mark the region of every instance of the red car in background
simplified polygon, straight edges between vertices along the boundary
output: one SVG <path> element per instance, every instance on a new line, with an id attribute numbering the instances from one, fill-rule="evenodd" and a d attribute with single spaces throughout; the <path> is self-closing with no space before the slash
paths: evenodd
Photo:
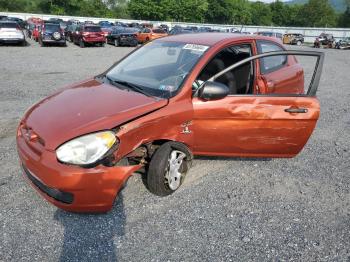
<path id="1" fill-rule="evenodd" d="M 320 114 L 320 106 L 316 94 L 322 71 L 324 53 L 312 51 L 286 51 L 280 41 L 274 38 L 254 35 L 243 35 L 227 33 L 201 33 L 176 35 L 155 40 L 134 51 L 100 75 L 72 85 L 39 102 L 28 111 L 20 122 L 17 133 L 17 149 L 25 178 L 42 196 L 55 205 L 65 210 L 79 212 L 105 212 L 111 209 L 116 196 L 127 180 L 136 170 L 143 168 L 148 189 L 156 195 L 165 196 L 172 194 L 181 186 L 191 166 L 193 155 L 237 157 L 285 158 L 294 157 L 303 149 L 314 129 Z M 304 90 L 304 70 L 293 55 L 313 57 L 317 59 L 310 84 Z"/>
<path id="2" fill-rule="evenodd" d="M 42 25 L 43 24 L 34 24 L 34 27 L 31 34 L 31 39 L 32 39 L 37 42 L 38 42 L 39 36 L 41 31 Z"/>
<path id="3" fill-rule="evenodd" d="M 100 26 L 90 24 L 86 24 L 84 25 L 78 25 L 76 29 L 77 30 L 72 33 L 72 39 L 73 43 L 78 44 L 82 48 L 89 44 L 90 45 L 97 45 L 104 46 L 106 41 L 106 38 Z"/>

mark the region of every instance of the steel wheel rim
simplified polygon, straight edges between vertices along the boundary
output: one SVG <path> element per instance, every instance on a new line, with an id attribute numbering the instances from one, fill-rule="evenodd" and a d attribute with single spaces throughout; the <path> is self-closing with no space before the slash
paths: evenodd
<path id="1" fill-rule="evenodd" d="M 178 189 L 181 184 L 182 175 L 181 170 L 183 162 L 186 156 L 186 154 L 182 152 L 177 150 L 173 150 L 170 154 L 168 159 L 168 163 L 165 175 L 165 184 L 172 190 L 174 190 Z"/>

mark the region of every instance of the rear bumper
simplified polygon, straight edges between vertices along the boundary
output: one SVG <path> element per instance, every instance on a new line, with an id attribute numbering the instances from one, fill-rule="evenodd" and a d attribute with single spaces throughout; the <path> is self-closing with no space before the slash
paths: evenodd
<path id="1" fill-rule="evenodd" d="M 112 208 L 115 197 L 126 181 L 133 173 L 142 166 L 107 167 L 100 165 L 93 168 L 83 168 L 75 166 L 65 165 L 58 162 L 54 152 L 43 150 L 40 155 L 31 149 L 29 142 L 19 135 L 17 138 L 17 147 L 20 160 L 23 170 L 24 177 L 41 196 L 54 205 L 67 211 L 78 212 L 107 212 Z"/>
<path id="2" fill-rule="evenodd" d="M 105 37 L 91 38 L 89 38 L 83 37 L 83 41 L 87 43 L 105 43 L 106 39 Z"/>
<path id="3" fill-rule="evenodd" d="M 53 43 L 62 44 L 66 43 L 66 40 L 64 39 L 57 40 L 51 39 L 42 39 L 42 42 L 45 43 Z"/>
<path id="4" fill-rule="evenodd" d="M 21 43 L 25 41 L 25 38 L 0 38 L 0 43 Z"/>

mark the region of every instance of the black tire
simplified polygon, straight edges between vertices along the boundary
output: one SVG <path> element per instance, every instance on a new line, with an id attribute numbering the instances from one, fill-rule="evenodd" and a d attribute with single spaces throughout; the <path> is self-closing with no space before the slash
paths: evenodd
<path id="1" fill-rule="evenodd" d="M 105 45 L 104 41 L 103 44 L 102 42 L 100 46 L 102 47 L 106 46 Z"/>
<path id="2" fill-rule="evenodd" d="M 301 46 L 302 44 L 302 42 L 301 41 L 297 41 L 297 46 Z"/>
<path id="3" fill-rule="evenodd" d="M 80 38 L 79 45 L 82 49 L 83 48 L 85 47 L 85 44 L 83 40 L 81 39 Z"/>
<path id="4" fill-rule="evenodd" d="M 115 47 L 119 47 L 120 45 L 119 40 L 118 39 L 114 39 L 114 45 Z"/>
<path id="5" fill-rule="evenodd" d="M 39 39 L 38 41 L 41 47 L 45 47 L 45 43 L 41 40 Z"/>
<path id="6" fill-rule="evenodd" d="M 21 46 L 27 46 L 27 41 L 25 40 L 21 42 Z"/>
<path id="7" fill-rule="evenodd" d="M 157 150 L 153 155 L 148 168 L 147 175 L 146 183 L 148 188 L 150 192 L 158 196 L 167 196 L 171 194 L 177 190 L 181 186 L 188 171 L 191 166 L 192 160 L 192 155 L 188 148 L 183 144 L 175 142 L 167 142 L 160 146 Z M 169 180 L 166 179 L 166 175 L 169 174 L 170 162 L 170 157 L 173 152 L 181 152 L 186 155 L 181 162 L 181 164 L 179 167 L 179 173 L 181 173 L 180 181 L 176 182 L 179 183 L 176 189 L 171 189 L 170 186 Z"/>

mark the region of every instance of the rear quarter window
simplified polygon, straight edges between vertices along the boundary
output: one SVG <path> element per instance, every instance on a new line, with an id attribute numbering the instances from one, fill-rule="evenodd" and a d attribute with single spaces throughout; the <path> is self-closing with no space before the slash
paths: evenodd
<path id="1" fill-rule="evenodd" d="M 262 74 L 266 74 L 272 72 L 273 72 L 283 67 L 287 62 L 287 56 L 272 56 L 274 57 L 270 57 L 262 58 L 260 61 L 260 71 Z M 282 47 L 272 42 L 268 41 L 257 41 L 257 45 L 259 54 L 270 52 L 283 51 L 285 51 Z"/>

